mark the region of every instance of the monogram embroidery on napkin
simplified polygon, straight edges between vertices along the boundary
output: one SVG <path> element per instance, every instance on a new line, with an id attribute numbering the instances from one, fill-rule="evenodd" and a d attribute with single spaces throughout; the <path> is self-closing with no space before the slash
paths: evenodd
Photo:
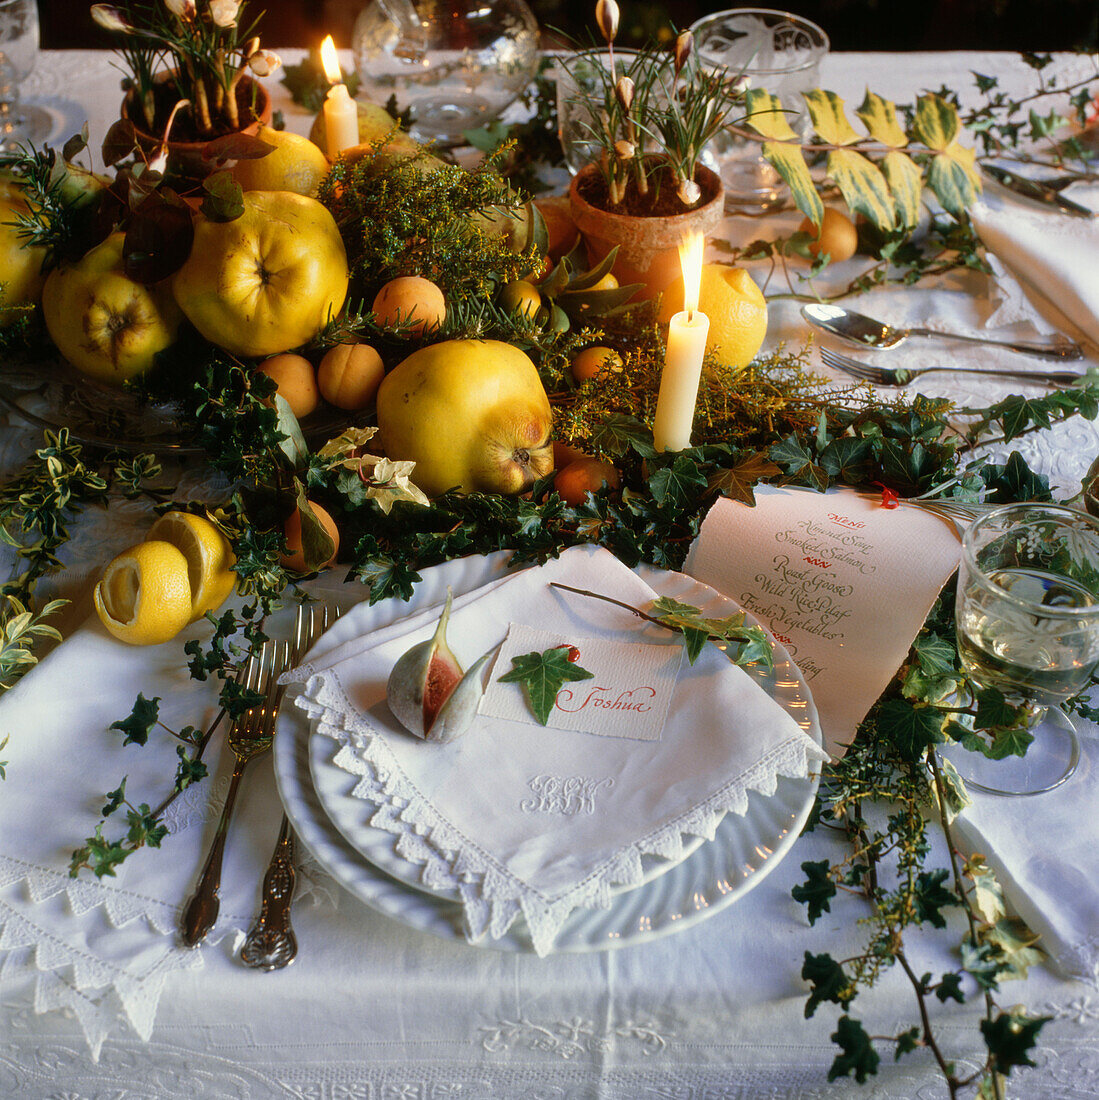
<path id="1" fill-rule="evenodd" d="M 520 810 L 526 813 L 544 813 L 571 816 L 579 813 L 592 814 L 595 808 L 595 796 L 602 789 L 608 789 L 614 785 L 614 778 L 593 779 L 580 776 L 565 777 L 542 774 L 531 779 L 528 784 L 537 797 L 520 801 Z"/>

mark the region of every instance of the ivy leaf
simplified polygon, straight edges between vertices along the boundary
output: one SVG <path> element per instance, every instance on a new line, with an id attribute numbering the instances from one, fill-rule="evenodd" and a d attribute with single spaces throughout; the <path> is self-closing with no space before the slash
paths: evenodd
<path id="1" fill-rule="evenodd" d="M 670 466 L 659 469 L 649 478 L 648 483 L 653 499 L 659 507 L 671 506 L 679 510 L 688 505 L 707 485 L 706 477 L 699 469 L 697 464 L 686 455 L 680 454 Z"/>
<path id="2" fill-rule="evenodd" d="M 755 505 L 754 487 L 759 481 L 781 474 L 781 468 L 771 461 L 764 452 L 757 452 L 738 461 L 734 466 L 721 469 L 710 476 L 708 483 L 708 488 L 731 499 L 751 506 Z"/>
<path id="3" fill-rule="evenodd" d="M 871 467 L 873 447 L 869 440 L 846 436 L 841 436 L 828 442 L 820 454 L 820 466 L 833 478 L 839 478 L 848 484 L 857 484 L 866 481 L 868 472 Z"/>
<path id="4" fill-rule="evenodd" d="M 146 745 L 151 729 L 158 721 L 160 697 L 147 700 L 139 692 L 131 713 L 127 718 L 112 723 L 109 729 L 118 729 L 125 733 L 124 746 L 131 743 Z"/>
<path id="5" fill-rule="evenodd" d="M 965 998 L 961 988 L 962 974 L 954 972 L 943 974 L 940 981 L 935 989 L 935 994 L 940 1002 L 945 1003 L 949 998 L 961 1003 L 965 1003 Z"/>
<path id="6" fill-rule="evenodd" d="M 806 883 L 795 886 L 790 892 L 794 900 L 807 906 L 807 916 L 811 926 L 823 913 L 830 912 L 830 900 L 837 895 L 837 885 L 829 873 L 830 869 L 829 860 L 803 862 L 800 869 L 807 874 Z"/>
<path id="7" fill-rule="evenodd" d="M 119 787 L 112 791 L 106 794 L 107 801 L 101 811 L 101 817 L 107 817 L 114 813 L 125 800 L 125 790 L 127 777 L 124 777 Z"/>
<path id="8" fill-rule="evenodd" d="M 917 876 L 913 897 L 913 901 L 917 920 L 928 922 L 937 928 L 945 928 L 946 922 L 940 909 L 961 904 L 958 898 L 949 890 L 944 888 L 943 883 L 948 877 L 948 869 L 941 868 L 931 872 L 921 871 Z"/>
<path id="9" fill-rule="evenodd" d="M 564 683 L 594 678 L 594 674 L 568 660 L 568 649 L 557 647 L 548 649 L 540 653 L 536 651 L 511 658 L 514 668 L 499 678 L 500 682 L 516 682 L 523 686 L 532 709 L 539 722 L 546 726 L 559 692 Z"/>
<path id="10" fill-rule="evenodd" d="M 976 728 L 984 730 L 1015 725 L 1019 720 L 1019 710 L 1007 702 L 1002 692 L 996 688 L 987 688 L 977 692 L 977 711 L 974 722 Z"/>
<path id="11" fill-rule="evenodd" d="M 645 458 L 654 454 L 651 432 L 642 422 L 633 417 L 615 412 L 602 418 L 591 434 L 591 443 L 598 450 L 615 457 L 622 456 L 631 447 Z"/>
<path id="12" fill-rule="evenodd" d="M 899 1061 L 902 1055 L 909 1053 L 915 1050 L 921 1045 L 920 1040 L 920 1032 L 919 1028 L 914 1026 L 896 1037 L 896 1046 L 894 1056 L 894 1061 Z"/>
<path id="13" fill-rule="evenodd" d="M 1043 476 L 1031 470 L 1025 459 L 1016 451 L 1012 451 L 1004 464 L 989 463 L 979 472 L 987 487 L 986 500 L 995 503 L 1006 503 L 1023 500 L 1050 500 L 1049 481 Z"/>
<path id="14" fill-rule="evenodd" d="M 980 1028 L 990 1055 L 992 1071 L 1008 1076 L 1013 1068 L 1019 1066 L 1035 1066 L 1035 1062 L 1029 1057 L 1029 1052 L 1036 1046 L 1038 1034 L 1051 1017 L 1029 1017 L 1022 1008 L 1003 1012 L 993 1020 L 981 1020 Z"/>
<path id="15" fill-rule="evenodd" d="M 735 664 L 742 665 L 758 662 L 768 668 L 773 667 L 773 650 L 768 636 L 760 626 L 746 626 L 746 616 L 743 611 L 724 618 L 711 618 L 704 616 L 698 608 L 666 597 L 659 597 L 650 604 L 650 614 L 662 624 L 681 633 L 684 638 L 689 663 L 693 664 L 709 639 L 737 647 L 734 651 L 725 653 Z"/>
<path id="16" fill-rule="evenodd" d="M 921 668 L 930 677 L 952 676 L 956 669 L 957 651 L 955 645 L 939 635 L 930 633 L 917 636 L 912 647 Z"/>
<path id="17" fill-rule="evenodd" d="M 933 707 L 917 706 L 902 698 L 891 698 L 882 703 L 877 715 L 879 730 L 884 737 L 894 744 L 905 759 L 913 762 L 920 759 L 929 746 L 942 741 L 941 716 Z"/>
<path id="18" fill-rule="evenodd" d="M 829 1071 L 827 1079 L 830 1083 L 838 1078 L 853 1075 L 859 1084 L 864 1083 L 868 1076 L 875 1075 L 881 1058 L 873 1049 L 870 1038 L 860 1022 L 845 1015 L 839 1019 L 837 1031 L 831 1035 L 832 1040 L 841 1047 L 843 1053 L 836 1056 Z"/>
<path id="19" fill-rule="evenodd" d="M 828 953 L 814 955 L 805 951 L 801 977 L 812 984 L 812 989 L 804 1010 L 804 1018 L 810 1018 L 814 1013 L 818 1005 L 827 1002 L 837 1003 L 846 1007 L 855 996 L 855 989 L 840 963 L 836 962 Z"/>
<path id="20" fill-rule="evenodd" d="M 179 745 L 176 750 L 179 757 L 175 783 L 175 789 L 180 792 L 192 784 L 199 781 L 208 775 L 208 767 L 201 761 L 188 755 L 185 745 Z"/>

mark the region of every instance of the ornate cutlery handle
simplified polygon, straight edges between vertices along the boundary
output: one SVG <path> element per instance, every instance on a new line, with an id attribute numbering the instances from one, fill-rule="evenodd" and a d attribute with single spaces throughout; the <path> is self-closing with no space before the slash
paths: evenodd
<path id="1" fill-rule="evenodd" d="M 1083 357 L 1082 349 L 1074 342 L 1066 340 L 1056 343 L 1034 343 L 1026 341 L 1004 341 L 983 337 L 941 332 L 924 328 L 909 328 L 908 332 L 916 336 L 946 338 L 971 343 L 984 344 L 1002 347 L 1025 354 L 1043 358 L 1062 360 L 1077 360 Z"/>
<path id="2" fill-rule="evenodd" d="M 181 926 L 182 940 L 185 946 L 194 947 L 206 936 L 215 924 L 220 908 L 219 890 L 224 849 L 228 826 L 240 781 L 247 761 L 238 759 L 232 774 L 229 788 L 213 841 L 196 890 L 184 911 Z"/>
<path id="3" fill-rule="evenodd" d="M 284 814 L 277 843 L 263 882 L 261 910 L 256 922 L 248 933 L 241 952 L 241 961 L 247 966 L 268 971 L 284 967 L 293 961 L 297 953 L 297 941 L 291 926 L 290 912 L 296 883 L 296 874 L 293 862 L 294 836 L 288 820 Z"/>

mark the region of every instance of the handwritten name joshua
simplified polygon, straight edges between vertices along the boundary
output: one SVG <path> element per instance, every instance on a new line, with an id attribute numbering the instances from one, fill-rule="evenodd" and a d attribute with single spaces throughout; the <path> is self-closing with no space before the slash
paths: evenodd
<path id="1" fill-rule="evenodd" d="M 596 686 L 588 689 L 579 705 L 573 705 L 579 697 L 579 693 L 567 688 L 562 688 L 557 697 L 556 708 L 567 713 L 574 713 L 587 709 L 599 709 L 645 713 L 653 709 L 651 701 L 656 697 L 657 691 L 650 686 L 642 686 L 613 694 L 616 689 Z"/>

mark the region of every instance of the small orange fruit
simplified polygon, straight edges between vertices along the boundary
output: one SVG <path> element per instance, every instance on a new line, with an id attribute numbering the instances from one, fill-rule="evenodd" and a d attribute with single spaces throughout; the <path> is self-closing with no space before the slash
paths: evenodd
<path id="1" fill-rule="evenodd" d="M 287 401 L 291 409 L 299 420 L 313 412 L 319 403 L 320 395 L 313 366 L 305 357 L 291 353 L 283 353 L 264 360 L 257 368 L 257 372 L 262 373 L 273 379 L 277 388 L 277 393 Z"/>
<path id="2" fill-rule="evenodd" d="M 554 441 L 552 447 L 554 469 L 560 470 L 572 462 L 592 457 L 582 450 L 566 443 Z"/>
<path id="3" fill-rule="evenodd" d="M 623 368 L 622 360 L 618 352 L 611 348 L 602 346 L 585 348 L 571 361 L 570 370 L 578 385 L 593 378 L 604 372 L 622 373 Z"/>
<path id="4" fill-rule="evenodd" d="M 616 277 L 611 272 L 607 272 L 603 277 L 590 287 L 590 290 L 597 291 L 615 289 L 620 285 Z"/>
<path id="5" fill-rule="evenodd" d="M 301 513 L 296 507 L 284 524 L 287 552 L 279 556 L 284 568 L 304 573 L 307 569 L 303 547 Z M 335 561 L 339 547 L 339 532 L 335 522 L 327 511 L 315 502 L 309 500 L 310 507 L 317 519 L 333 540 L 334 548 L 330 559 L 319 566 L 318 571 L 327 568 Z"/>
<path id="6" fill-rule="evenodd" d="M 825 208 L 819 232 L 809 218 L 805 218 L 799 226 L 799 231 L 809 233 L 814 239 L 808 246 L 810 254 L 815 258 L 823 254 L 828 254 L 832 263 L 845 262 L 856 253 L 858 241 L 857 230 L 853 222 L 841 212 L 832 208 Z"/>
<path id="7" fill-rule="evenodd" d="M 417 336 L 442 325 L 446 316 L 446 303 L 441 289 L 429 280 L 418 276 L 404 276 L 388 281 L 379 291 L 374 300 L 372 309 L 377 323 L 382 327 L 395 328 L 400 324 L 412 323 L 407 331 Z"/>
<path id="8" fill-rule="evenodd" d="M 370 345 L 345 343 L 333 347 L 325 354 L 318 368 L 317 377 L 318 388 L 326 401 L 340 409 L 355 411 L 365 409 L 373 401 L 384 374 L 384 365 L 378 352 Z"/>
<path id="9" fill-rule="evenodd" d="M 518 280 L 504 285 L 499 294 L 499 305 L 506 313 L 519 313 L 529 319 L 533 319 L 541 305 L 541 295 L 537 288 L 527 280 Z"/>
<path id="10" fill-rule="evenodd" d="M 588 493 L 597 491 L 605 485 L 616 490 L 620 485 L 620 476 L 618 470 L 610 464 L 591 457 L 585 457 L 571 462 L 558 472 L 554 480 L 554 488 L 562 499 L 570 505 L 577 506 L 583 503 Z"/>

